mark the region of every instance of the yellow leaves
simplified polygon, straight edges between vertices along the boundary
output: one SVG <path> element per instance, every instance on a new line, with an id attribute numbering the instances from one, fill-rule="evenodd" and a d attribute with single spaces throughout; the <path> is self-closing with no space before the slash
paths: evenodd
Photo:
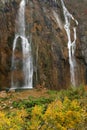
<path id="1" fill-rule="evenodd" d="M 80 106 L 78 102 L 76 101 L 78 100 L 74 100 L 72 101 L 70 106 L 72 110 L 76 110 L 77 111 L 81 110 L 82 111 L 80 108 Z"/>
<path id="2" fill-rule="evenodd" d="M 0 111 L 0 119 L 4 117 L 5 115 L 6 114 Z"/>
<path id="3" fill-rule="evenodd" d="M 0 112 L 0 130 L 3 130 L 3 127 L 8 126 L 10 126 L 10 122 L 8 118 L 7 119 L 4 112 Z"/>
<path id="4" fill-rule="evenodd" d="M 0 112 L 0 130 L 20 130 L 22 128 L 22 124 L 24 124 L 24 119 L 26 116 L 27 115 L 25 110 L 13 110 L 15 111 L 8 114 L 4 112 Z"/>
<path id="5" fill-rule="evenodd" d="M 76 100 L 70 101 L 66 96 L 64 100 L 65 101 L 56 100 L 51 103 L 50 103 L 46 106 L 40 106 L 38 105 L 34 106 L 30 114 L 27 114 L 25 110 L 18 110 L 14 109 L 14 111 L 10 113 L 0 112 L 0 130 L 19 130 L 23 129 L 30 130 L 60 130 L 75 129 L 79 130 L 82 123 L 82 125 L 84 124 L 84 120 L 87 119 L 87 112 L 83 110 L 78 101 Z"/>
<path id="6" fill-rule="evenodd" d="M 42 116 L 43 108 L 42 106 L 37 106 L 37 105 L 33 108 L 32 112 L 31 116 L 32 115 L 30 123 L 31 121 L 31 123 L 29 127 L 30 130 L 38 130 L 40 126 L 42 118 L 43 114 Z"/>
<path id="7" fill-rule="evenodd" d="M 34 130 L 36 128 L 38 130 L 39 126 L 40 128 L 40 130 L 45 130 L 43 129 L 48 130 L 48 129 L 51 130 L 57 129 L 60 130 L 75 129 L 76 129 L 79 123 L 80 124 L 82 121 L 82 112 L 81 114 L 82 109 L 77 101 L 77 100 L 70 101 L 66 96 L 63 102 L 59 101 L 61 100 L 56 100 L 50 104 L 48 106 L 44 114 L 42 112 L 42 108 L 39 106 L 35 106 L 35 107 L 32 112 L 32 116 L 33 114 L 31 121 L 31 127 L 30 125 L 31 130 Z"/>
<path id="8" fill-rule="evenodd" d="M 40 120 L 32 120 L 32 122 L 29 128 L 29 130 L 38 130 L 39 128 L 39 126 L 41 122 Z"/>
<path id="9" fill-rule="evenodd" d="M 37 115 L 41 116 L 42 114 L 43 109 L 41 108 L 43 107 L 39 106 L 36 105 L 32 111 L 32 115 L 35 116 L 33 115 Z"/>

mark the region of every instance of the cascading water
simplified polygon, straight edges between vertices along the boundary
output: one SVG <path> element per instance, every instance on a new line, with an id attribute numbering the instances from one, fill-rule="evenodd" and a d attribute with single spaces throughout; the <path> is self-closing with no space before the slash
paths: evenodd
<path id="1" fill-rule="evenodd" d="M 73 27 L 73 29 L 74 39 L 72 43 L 71 36 L 70 24 L 71 26 L 70 22 L 71 18 L 76 24 L 77 26 L 78 24 L 77 20 L 75 20 L 73 16 L 72 17 L 72 13 L 71 15 L 65 6 L 64 2 L 62 1 L 64 0 L 61 0 L 61 2 L 62 6 L 65 19 L 65 26 L 64 27 L 67 34 L 68 40 L 68 46 L 69 56 L 70 70 L 71 78 L 71 82 L 73 86 L 76 86 L 75 74 L 76 70 L 75 72 L 76 64 L 75 54 L 76 44 L 76 27 Z"/>
<path id="2" fill-rule="evenodd" d="M 33 80 L 32 82 L 33 76 L 33 63 L 31 51 L 31 43 L 29 43 L 25 33 L 25 6 L 26 2 L 25 0 L 21 0 L 20 7 L 18 13 L 18 15 L 16 21 L 17 21 L 16 26 L 16 32 L 13 44 L 13 48 L 12 63 L 12 68 L 11 83 L 11 89 L 16 89 L 20 87 L 21 89 L 30 88 L 28 89 L 32 88 L 32 84 Z M 23 70 L 24 83 L 21 87 L 16 84 L 18 83 L 15 83 L 14 78 L 15 80 L 14 71 L 16 68 L 16 64 L 15 66 L 16 62 L 15 53 L 16 47 L 18 43 L 17 42 L 20 37 L 22 48 L 22 54 L 23 56 L 22 65 L 23 63 L 22 67 L 23 65 L 22 70 L 23 68 L 22 72 Z"/>
<path id="3" fill-rule="evenodd" d="M 51 11 L 53 12 L 54 17 L 56 20 L 56 21 L 58 24 L 61 30 L 63 27 L 62 26 L 62 22 L 59 17 L 55 10 Z"/>

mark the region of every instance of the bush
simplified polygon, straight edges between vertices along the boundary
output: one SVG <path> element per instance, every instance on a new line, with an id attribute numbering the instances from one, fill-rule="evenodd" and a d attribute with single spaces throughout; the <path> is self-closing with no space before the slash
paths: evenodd
<path id="1" fill-rule="evenodd" d="M 79 130 L 79 129 L 81 130 L 81 128 L 84 122 L 84 114 L 85 114 L 83 110 L 80 106 L 77 100 L 75 100 L 71 101 L 67 98 L 66 97 L 62 103 L 60 100 L 57 100 L 48 105 L 47 111 L 43 112 L 43 107 L 39 106 L 35 106 L 33 110 L 32 111 L 32 116 L 30 122 L 31 122 L 29 128 L 29 130 L 40 130 L 38 129 L 43 130 L 68 130 L 72 129 L 75 130 Z"/>
<path id="2" fill-rule="evenodd" d="M 59 92 L 55 91 L 49 91 L 49 92 L 51 96 L 48 98 L 39 98 L 29 97 L 29 99 L 19 101 L 15 101 L 11 104 L 13 108 L 11 109 L 9 108 L 7 112 L 5 108 L 4 110 L 0 112 L 0 130 L 85 130 L 87 127 L 87 90 L 86 90 L 83 88 L 76 88 L 72 89 L 72 88 L 68 90 L 63 90 Z"/>
<path id="3" fill-rule="evenodd" d="M 24 119 L 27 115 L 26 111 L 24 110 L 19 110 L 21 111 L 17 110 L 14 110 L 14 112 L 7 113 L 5 112 L 0 112 L 0 130 L 22 130 L 23 127 L 24 129 L 25 125 L 26 127 Z"/>
<path id="4" fill-rule="evenodd" d="M 43 98 L 31 98 L 24 100 L 18 102 L 16 101 L 13 102 L 12 105 L 14 108 L 24 108 L 29 109 L 29 107 L 32 111 L 32 108 L 36 105 L 46 105 L 52 102 L 54 100 L 51 98 L 45 98 L 41 97 Z"/>

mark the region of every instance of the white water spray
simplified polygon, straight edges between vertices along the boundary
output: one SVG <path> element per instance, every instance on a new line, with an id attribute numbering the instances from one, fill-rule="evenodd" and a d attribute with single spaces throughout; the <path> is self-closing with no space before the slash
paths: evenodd
<path id="1" fill-rule="evenodd" d="M 20 6 L 19 8 L 18 15 L 16 21 L 17 21 L 16 26 L 16 32 L 13 44 L 13 48 L 12 63 L 12 68 L 16 69 L 15 62 L 15 53 L 16 45 L 18 44 L 17 42 L 19 37 L 21 40 L 22 49 L 23 59 L 23 70 L 24 84 L 21 88 L 20 86 L 21 89 L 30 88 L 28 89 L 32 88 L 33 85 L 32 84 L 33 80 L 32 82 L 33 76 L 33 63 L 31 51 L 31 43 L 29 43 L 27 38 L 25 34 L 25 4 L 26 4 L 25 0 L 21 0 Z M 16 89 L 20 87 L 16 85 L 18 84 L 16 82 L 15 84 L 14 78 L 15 78 L 14 74 L 14 70 L 12 71 L 11 82 L 11 89 Z"/>
<path id="2" fill-rule="evenodd" d="M 63 26 L 62 27 L 62 22 L 59 17 L 59 16 L 56 12 L 55 10 L 51 11 L 53 12 L 54 18 L 55 18 L 57 23 L 61 30 L 62 30 Z"/>
<path id="3" fill-rule="evenodd" d="M 73 86 L 76 86 L 76 82 L 75 77 L 76 69 L 75 71 L 76 65 L 75 53 L 76 45 L 76 27 L 73 27 L 73 31 L 74 39 L 72 43 L 71 37 L 70 24 L 70 20 L 73 20 L 76 24 L 77 26 L 78 24 L 77 20 L 75 20 L 73 16 L 72 17 L 72 13 L 71 15 L 65 6 L 64 2 L 62 1 L 64 0 L 61 0 L 63 11 L 65 19 L 65 23 L 64 27 L 67 34 L 68 40 L 68 46 L 69 56 L 70 70 L 71 78 L 71 82 Z"/>

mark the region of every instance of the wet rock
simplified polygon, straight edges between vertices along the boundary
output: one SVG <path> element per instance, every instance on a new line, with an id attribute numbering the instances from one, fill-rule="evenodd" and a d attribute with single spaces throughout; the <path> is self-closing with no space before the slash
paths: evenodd
<path id="1" fill-rule="evenodd" d="M 62 27 L 64 24 L 64 18 L 63 13 L 60 2 L 59 0 L 57 4 L 54 1 L 50 0 L 51 1 L 43 0 L 30 0 L 26 5 L 25 18 L 26 16 L 26 33 L 27 37 L 29 37 L 29 41 L 31 41 L 31 37 L 30 39 L 29 35 L 32 36 L 32 51 L 33 56 L 34 72 L 34 80 L 33 82 L 34 86 L 38 86 L 40 83 L 40 86 L 45 86 L 52 89 L 57 89 L 66 88 L 71 85 L 70 80 L 70 69 L 68 53 L 67 44 L 67 36 L 65 30 L 60 28 L 53 15 L 53 11 L 51 10 L 55 10 L 59 16 L 60 20 L 61 22 L 62 20 Z M 20 84 L 23 84 L 23 76 L 20 71 L 16 70 L 15 69 L 17 68 L 12 67 L 11 69 L 12 51 L 12 46 L 15 33 L 15 20 L 20 0 L 12 0 L 9 4 L 9 0 L 8 1 L 7 5 L 4 5 L 3 0 L 0 6 L 0 58 L 0 86 L 3 88 L 9 88 L 10 85 L 11 87 L 11 73 L 13 68 L 17 76 L 18 80 L 20 80 Z M 78 71 L 76 75 L 76 79 L 78 83 L 78 85 L 87 82 L 87 29 L 87 13 L 86 9 L 87 1 L 83 0 L 83 5 L 82 2 L 70 0 L 65 0 L 65 3 L 67 7 L 71 14 L 73 14 L 76 19 L 78 20 L 79 24 L 77 28 L 77 41 L 76 54 L 75 54 L 78 65 L 76 66 Z M 19 49 L 21 53 L 15 53 L 17 58 L 20 63 L 19 69 L 20 68 L 22 68 L 21 51 L 21 45 L 20 47 L 15 50 L 19 51 L 17 49 Z M 74 12 L 73 10 L 74 7 Z M 72 25 L 74 24 L 73 22 Z"/>
<path id="2" fill-rule="evenodd" d="M 9 92 L 10 94 L 15 93 L 15 89 L 9 89 Z"/>

